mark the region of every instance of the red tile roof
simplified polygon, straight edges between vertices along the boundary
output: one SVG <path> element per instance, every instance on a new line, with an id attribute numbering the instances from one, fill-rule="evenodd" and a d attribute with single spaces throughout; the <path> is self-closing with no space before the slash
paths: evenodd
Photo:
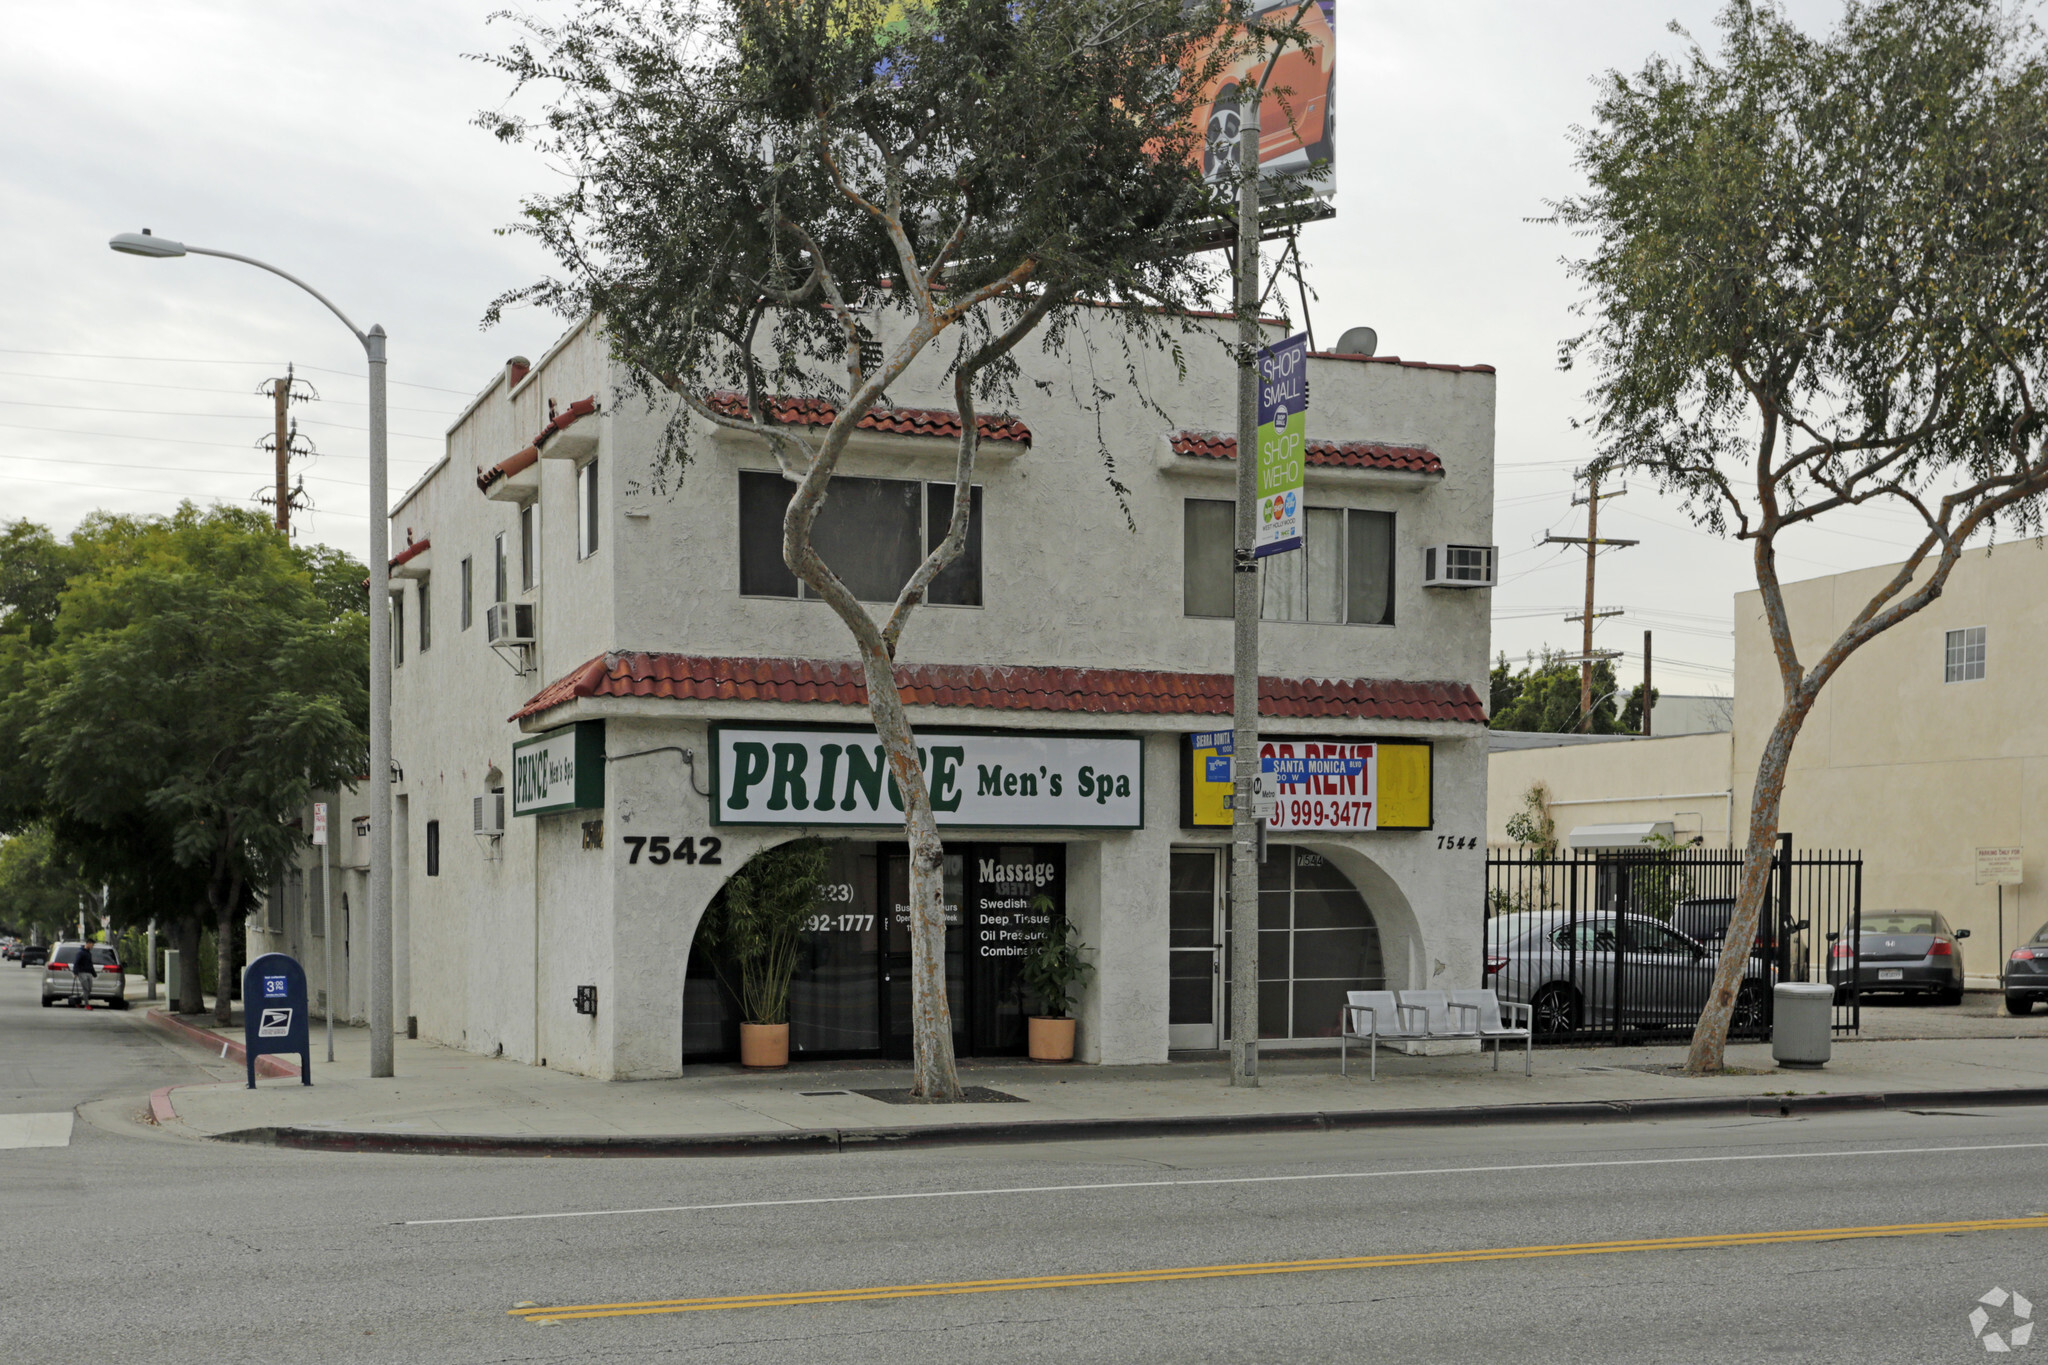
<path id="1" fill-rule="evenodd" d="M 423 538 L 410 544 L 399 553 L 390 559 L 388 567 L 394 569 L 407 562 L 416 556 L 429 550 L 431 543 L 430 538 Z"/>
<path id="2" fill-rule="evenodd" d="M 479 469 L 477 479 L 479 490 L 487 491 L 497 480 L 519 472 L 534 463 L 539 457 L 540 447 L 581 418 L 597 411 L 596 396 L 577 400 L 551 418 L 529 446 L 489 469 Z"/>
<path id="3" fill-rule="evenodd" d="M 956 440 L 962 432 L 959 413 L 947 410 L 874 407 L 855 424 L 859 430 Z M 837 409 L 824 399 L 775 396 L 768 399 L 771 416 L 780 424 L 827 427 L 836 419 Z M 977 426 L 982 441 L 1008 441 L 1029 446 L 1033 436 L 1024 422 L 1007 414 L 977 414 Z M 731 391 L 719 391 L 708 395 L 708 405 L 725 417 L 745 417 L 747 412 L 745 396 Z"/>
<path id="4" fill-rule="evenodd" d="M 1228 715 L 1232 705 L 1231 675 L 1111 669 L 923 664 L 897 667 L 896 676 L 907 705 L 1100 714 Z M 603 654 L 546 687 L 509 718 L 518 721 L 583 697 L 652 697 L 677 700 L 798 702 L 866 706 L 866 688 L 858 663 L 761 657 L 717 657 L 636 652 Z M 1485 703 L 1467 683 L 1266 678 L 1260 684 L 1261 714 L 1273 717 L 1430 720 L 1485 724 Z"/>
<path id="5" fill-rule="evenodd" d="M 1427 448 L 1355 441 L 1309 440 L 1307 464 L 1317 467 L 1365 468 L 1440 475 L 1444 472 L 1440 458 Z M 1235 460 L 1238 441 L 1234 435 L 1186 431 L 1179 431 L 1172 437 L 1172 447 L 1175 455 L 1222 460 Z"/>

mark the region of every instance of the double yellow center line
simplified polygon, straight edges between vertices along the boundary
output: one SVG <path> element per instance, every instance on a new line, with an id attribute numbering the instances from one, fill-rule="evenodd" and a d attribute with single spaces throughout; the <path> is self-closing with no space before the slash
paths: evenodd
<path id="1" fill-rule="evenodd" d="M 2048 1229 L 2048 1214 L 1954 1222 L 1845 1227 L 1637 1239 L 1619 1241 L 1325 1258 L 1319 1259 L 1032 1276 L 1013 1278 L 582 1305 L 516 1307 L 509 1314 L 539 1324 L 588 1319 L 756 1308 L 777 1308 L 1032 1290 L 1144 1284 L 1209 1279 L 1664 1251 L 1710 1250 L 1845 1240 Z"/>

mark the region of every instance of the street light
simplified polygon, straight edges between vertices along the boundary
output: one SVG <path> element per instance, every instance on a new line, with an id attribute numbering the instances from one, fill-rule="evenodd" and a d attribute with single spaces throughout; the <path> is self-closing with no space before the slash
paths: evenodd
<path id="1" fill-rule="evenodd" d="M 371 1078 L 394 1076 L 393 958 L 390 811 L 391 737 L 386 386 L 386 333 L 380 324 L 362 331 L 329 299 L 290 273 L 251 257 L 154 236 L 147 230 L 114 236 L 108 244 L 115 252 L 152 258 L 204 255 L 242 262 L 273 273 L 305 290 L 335 314 L 364 348 L 368 363 L 370 526 L 370 817 L 371 851 L 369 935 L 370 974 Z"/>

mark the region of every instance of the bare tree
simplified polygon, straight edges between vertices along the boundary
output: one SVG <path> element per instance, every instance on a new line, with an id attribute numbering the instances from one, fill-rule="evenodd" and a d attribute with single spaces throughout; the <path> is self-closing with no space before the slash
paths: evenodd
<path id="1" fill-rule="evenodd" d="M 2038 31 L 1995 0 L 1853 0 L 1827 38 L 1802 34 L 1776 4 L 1730 0 L 1720 19 L 1723 50 L 1607 76 L 1593 129 L 1581 131 L 1578 159 L 1592 189 L 1558 205 L 1558 219 L 1596 240 L 1594 252 L 1571 267 L 1588 288 L 1592 327 L 1565 345 L 1562 362 L 1593 361 L 1600 468 L 1646 470 L 1704 526 L 1749 541 L 1782 688 L 1780 710 L 1759 757 L 1737 905 L 1687 1068 L 1718 1071 L 1766 891 L 1791 748 L 1821 691 L 1861 646 L 1934 602 L 1966 547 L 2002 527 L 2037 532 L 2048 470 L 2039 397 L 2048 367 L 2048 73 Z M 1918 528 L 1902 563 L 1813 661 L 1799 657 L 1776 562 L 1783 537 L 1858 507 L 1903 511 Z"/>
<path id="2" fill-rule="evenodd" d="M 535 122 L 496 112 L 480 119 L 502 138 L 530 140 L 575 176 L 574 188 L 528 200 L 520 227 L 552 251 L 564 273 L 497 301 L 529 301 L 602 316 L 613 349 L 649 395 L 680 398 L 666 456 L 685 467 L 692 418 L 762 440 L 794 488 L 783 526 L 786 565 L 845 622 L 860 655 L 872 717 L 903 798 L 910 855 L 915 1094 L 930 1101 L 959 1098 L 945 986 L 942 842 L 893 669 L 908 618 L 966 542 L 979 431 L 977 404 L 1005 399 L 1020 372 L 1014 351 L 1034 332 L 1047 352 L 1087 341 L 1080 316 L 1112 317 L 1124 373 L 1136 387 L 1141 356 L 1165 354 L 1178 370 L 1186 310 L 1212 295 L 1216 273 L 1189 251 L 1215 232 L 1216 198 L 1201 184 L 1196 102 L 1248 33 L 1236 0 L 1187 6 L 1180 0 L 1106 0 L 1020 5 L 1001 0 L 895 7 L 864 0 L 590 0 L 564 25 L 524 24 L 524 36 L 493 60 L 521 87 L 546 86 L 553 99 Z M 878 620 L 817 551 L 812 535 L 851 433 L 911 365 L 942 341 L 960 426 L 951 524 Z M 829 427 L 804 429 L 776 421 L 776 404 L 792 397 L 825 399 L 834 413 Z M 718 385 L 745 401 L 713 403 Z M 1250 26 L 1268 41 L 1285 26 Z"/>

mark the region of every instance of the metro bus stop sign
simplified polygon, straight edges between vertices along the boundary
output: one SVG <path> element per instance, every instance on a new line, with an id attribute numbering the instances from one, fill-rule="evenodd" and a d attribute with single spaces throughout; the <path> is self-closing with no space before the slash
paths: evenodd
<path id="1" fill-rule="evenodd" d="M 302 965 L 286 954 L 269 953 L 252 960 L 245 970 L 242 990 L 245 1019 L 245 1044 L 248 1088 L 255 1088 L 255 1065 L 258 1055 L 272 1053 L 298 1053 L 303 1084 L 310 1085 L 310 1040 L 307 981 Z"/>

